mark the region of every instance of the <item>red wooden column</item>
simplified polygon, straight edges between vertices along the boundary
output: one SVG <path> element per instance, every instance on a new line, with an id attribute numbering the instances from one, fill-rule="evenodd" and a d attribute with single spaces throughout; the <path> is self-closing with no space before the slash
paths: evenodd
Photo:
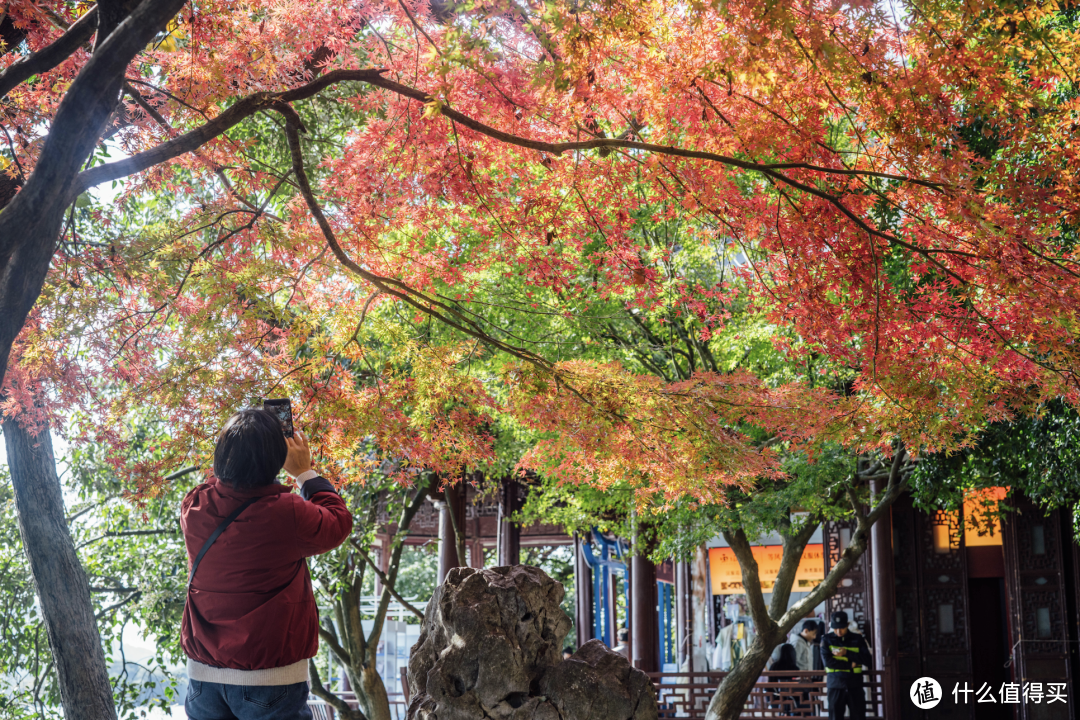
<path id="1" fill-rule="evenodd" d="M 657 582 L 655 565 L 645 557 L 644 552 L 640 549 L 631 558 L 631 624 L 630 628 L 631 658 L 633 666 L 645 672 L 659 672 L 659 618 L 657 604 Z"/>
<path id="2" fill-rule="evenodd" d="M 575 619 L 576 645 L 579 649 L 583 644 L 594 638 L 593 615 L 593 584 L 592 571 L 585 560 L 582 552 L 580 535 L 574 534 L 575 603 Z"/>
<path id="3" fill-rule="evenodd" d="M 501 566 L 520 565 L 520 527 L 508 519 L 519 509 L 519 483 L 511 478 L 505 478 L 501 486 L 499 492 L 498 524 L 497 529 L 497 565 Z"/>
<path id="4" fill-rule="evenodd" d="M 883 718 L 900 717 L 899 690 L 899 669 L 897 653 L 898 642 L 897 638 L 892 518 L 890 508 L 871 528 L 870 548 L 872 573 L 873 637 L 874 665 L 883 672 L 884 691 L 882 695 L 883 707 L 879 710 Z M 886 479 L 871 480 L 871 491 L 876 499 L 885 491 Z"/>
<path id="5" fill-rule="evenodd" d="M 463 558 L 458 558 L 457 545 L 457 540 L 454 528 L 454 520 L 450 513 L 455 513 L 458 528 L 465 532 L 465 486 L 457 487 L 449 486 L 445 489 L 443 499 L 438 502 L 439 512 L 439 549 L 438 584 L 442 584 L 451 568 L 464 566 Z"/>
<path id="6" fill-rule="evenodd" d="M 693 641 L 692 635 L 691 580 L 690 563 L 682 561 L 675 562 L 674 573 L 676 635 L 676 661 L 680 669 L 688 662 L 691 656 Z"/>

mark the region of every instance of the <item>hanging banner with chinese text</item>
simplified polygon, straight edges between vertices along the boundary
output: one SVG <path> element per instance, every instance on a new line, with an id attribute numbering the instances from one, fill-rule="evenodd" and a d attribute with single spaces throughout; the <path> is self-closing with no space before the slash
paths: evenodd
<path id="1" fill-rule="evenodd" d="M 744 594 L 741 570 L 735 555 L 731 548 L 710 548 L 709 559 L 713 595 Z M 824 579 L 823 545 L 819 543 L 806 546 L 797 570 L 792 592 L 809 592 Z M 771 592 L 779 572 L 783 549 L 781 545 L 752 546 L 752 552 L 757 563 L 762 592 Z"/>

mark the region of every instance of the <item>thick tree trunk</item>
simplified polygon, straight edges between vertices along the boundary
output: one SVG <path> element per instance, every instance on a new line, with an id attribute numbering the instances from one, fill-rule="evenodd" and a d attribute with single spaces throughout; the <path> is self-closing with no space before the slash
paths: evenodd
<path id="1" fill-rule="evenodd" d="M 361 670 L 360 674 L 356 676 L 354 686 L 360 708 L 369 720 L 392 720 L 387 692 L 382 679 L 373 664 L 369 664 Z"/>
<path id="2" fill-rule="evenodd" d="M 109 679 L 85 573 L 74 548 L 67 525 L 61 487 L 56 471 L 50 436 L 46 426 L 37 436 L 33 436 L 12 419 L 2 422 L 21 535 L 34 580 L 58 677 L 66 720 L 115 720 L 116 714 Z"/>
<path id="3" fill-rule="evenodd" d="M 706 716 L 711 720 L 737 720 L 742 715 L 747 699 L 759 677 L 765 669 L 773 649 L 785 636 L 778 632 L 770 635 L 758 635 L 751 644 L 746 654 L 732 671 L 726 675 L 710 702 Z"/>

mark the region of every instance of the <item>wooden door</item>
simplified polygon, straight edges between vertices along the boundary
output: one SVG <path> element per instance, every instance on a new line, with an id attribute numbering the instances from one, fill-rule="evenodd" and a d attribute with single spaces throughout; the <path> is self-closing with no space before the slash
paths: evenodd
<path id="1" fill-rule="evenodd" d="M 953 687 L 971 687 L 970 628 L 966 561 L 961 513 L 925 513 L 914 508 L 910 497 L 904 495 L 892 507 L 895 603 L 897 615 L 897 651 L 900 680 L 899 696 L 902 720 L 930 720 L 937 717 L 955 720 L 974 718 L 975 705 L 954 702 Z M 935 678 L 941 685 L 944 697 L 940 705 L 932 710 L 919 711 L 906 695 L 915 680 L 925 676 Z"/>
<path id="2" fill-rule="evenodd" d="M 923 676 L 922 665 L 922 632 L 919 608 L 919 567 L 915 525 L 915 511 L 910 496 L 905 494 L 895 502 L 892 508 L 894 578 L 897 638 L 897 653 L 900 685 L 896 692 L 899 698 L 901 720 L 920 720 L 925 716 L 907 697 L 908 690 L 916 680 Z"/>
<path id="3" fill-rule="evenodd" d="M 1025 499 L 1013 499 L 1017 512 L 1007 514 L 1003 522 L 1003 542 L 1006 565 L 1006 580 L 1010 609 L 1013 647 L 1014 677 L 1018 683 L 1041 683 L 1045 693 L 1048 683 L 1065 683 L 1069 702 L 1027 702 L 1019 705 L 1021 720 L 1073 720 L 1076 694 L 1072 689 L 1072 672 L 1068 643 L 1066 584 L 1061 519 L 1057 510 L 1047 514 Z"/>
<path id="4" fill-rule="evenodd" d="M 962 512 L 933 511 L 929 513 L 914 512 L 914 538 L 916 546 L 918 611 L 920 626 L 921 673 L 939 680 L 946 698 L 936 709 L 926 711 L 926 718 L 975 718 L 976 704 L 972 702 L 954 703 L 952 691 L 956 687 L 969 687 L 975 682 L 971 673 L 969 603 Z"/>

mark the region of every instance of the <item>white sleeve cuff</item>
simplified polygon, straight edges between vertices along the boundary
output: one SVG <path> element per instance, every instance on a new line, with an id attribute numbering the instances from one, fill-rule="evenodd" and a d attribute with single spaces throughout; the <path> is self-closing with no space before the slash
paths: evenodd
<path id="1" fill-rule="evenodd" d="M 298 485 L 302 486 L 305 482 L 309 480 L 319 476 L 317 472 L 309 469 L 310 470 L 305 471 L 298 475 L 295 479 Z"/>

